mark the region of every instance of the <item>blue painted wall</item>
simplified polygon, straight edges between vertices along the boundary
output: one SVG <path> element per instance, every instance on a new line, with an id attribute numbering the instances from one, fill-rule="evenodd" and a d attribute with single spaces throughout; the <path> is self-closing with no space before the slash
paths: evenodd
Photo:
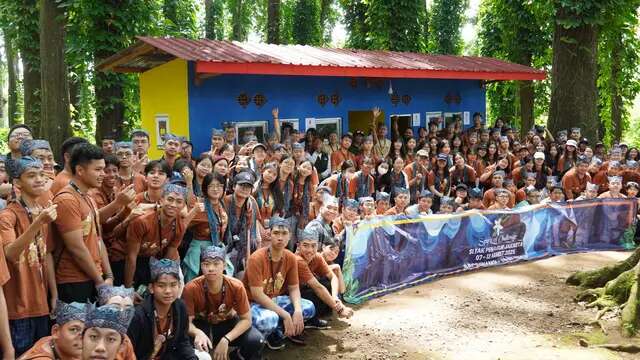
<path id="1" fill-rule="evenodd" d="M 389 81 L 385 80 L 381 89 L 374 86 L 367 88 L 364 78 L 359 78 L 358 85 L 355 89 L 350 84 L 350 78 L 332 77 L 276 76 L 248 75 L 224 75 L 208 78 L 197 87 L 194 82 L 194 66 L 189 64 L 189 99 L 190 137 L 198 153 L 209 149 L 211 128 L 221 128 L 222 122 L 261 121 L 268 120 L 271 128 L 272 124 L 271 110 L 275 107 L 280 108 L 280 119 L 299 118 L 301 132 L 305 130 L 305 118 L 317 118 L 342 117 L 342 132 L 348 131 L 348 111 L 364 111 L 378 105 L 384 112 L 388 126 L 391 114 L 421 113 L 421 126 L 426 126 L 426 112 L 436 111 L 447 112 L 479 112 L 484 115 L 486 111 L 486 102 L 485 91 L 476 80 L 392 79 L 393 90 L 401 96 L 406 94 L 411 96 L 411 101 L 408 106 L 400 102 L 395 107 L 391 102 L 388 93 Z M 237 101 L 238 95 L 244 92 L 252 97 L 259 92 L 266 97 L 267 102 L 260 109 L 252 102 L 244 109 Z M 338 92 L 342 99 L 336 107 L 329 101 L 323 107 L 317 101 L 317 96 L 322 93 L 328 96 Z M 460 104 L 447 104 L 444 99 L 449 92 L 459 93 L 461 100 Z"/>

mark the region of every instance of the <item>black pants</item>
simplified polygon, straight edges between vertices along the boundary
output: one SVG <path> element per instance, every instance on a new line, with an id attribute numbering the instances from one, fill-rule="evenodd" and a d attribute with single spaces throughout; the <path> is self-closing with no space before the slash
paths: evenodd
<path id="1" fill-rule="evenodd" d="M 262 354 L 265 342 L 262 334 L 253 326 L 229 344 L 231 346 L 239 348 L 240 353 L 243 359 L 247 360 L 262 359 Z M 193 324 L 207 334 L 209 334 L 214 350 L 218 343 L 226 334 L 232 330 L 239 321 L 238 317 L 214 325 L 202 320 L 195 319 Z M 232 355 L 231 359 L 235 358 Z"/>
<path id="2" fill-rule="evenodd" d="M 97 293 L 95 287 L 94 281 L 88 281 L 84 282 L 59 284 L 57 284 L 58 294 L 58 299 L 66 303 L 77 302 L 83 303 L 90 302 L 95 302 L 97 299 Z"/>
<path id="3" fill-rule="evenodd" d="M 123 260 L 119 261 L 113 261 L 109 264 L 111 264 L 111 269 L 114 277 L 114 281 L 113 285 L 115 286 L 119 286 L 124 284 L 124 274 L 125 262 L 126 261 Z"/>
<path id="4" fill-rule="evenodd" d="M 310 301 L 314 304 L 316 311 L 316 316 L 325 316 L 331 314 L 332 308 L 325 304 L 320 297 L 317 296 L 312 288 L 307 285 L 303 285 L 300 290 L 301 292 L 301 297 Z M 331 281 L 326 277 L 316 278 L 331 294 Z"/>
<path id="5" fill-rule="evenodd" d="M 136 289 L 141 285 L 148 286 L 151 281 L 151 274 L 149 266 L 149 257 L 144 257 L 138 256 L 136 262 L 136 269 L 134 275 L 134 289 Z"/>

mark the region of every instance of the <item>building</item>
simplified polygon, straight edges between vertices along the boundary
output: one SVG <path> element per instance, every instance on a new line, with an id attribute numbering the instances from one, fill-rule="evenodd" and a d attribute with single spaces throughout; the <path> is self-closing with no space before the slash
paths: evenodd
<path id="1" fill-rule="evenodd" d="M 140 73 L 141 125 L 151 133 L 151 156 L 159 156 L 162 144 L 158 137 L 166 131 L 187 137 L 193 142 L 196 154 L 209 149 L 211 129 L 231 124 L 236 127 L 239 143 L 246 128 L 253 128 L 259 139 L 272 130 L 272 108 L 279 108 L 281 120 L 302 131 L 312 127 L 323 133 L 363 130 L 368 133 L 371 127 L 371 110 L 375 105 L 381 108 L 388 127 L 392 118 L 398 119 L 399 129 L 426 127 L 430 119 L 441 115 L 447 122 L 459 116 L 466 126 L 471 126 L 472 115 L 477 112 L 484 116 L 486 109 L 485 84 L 490 81 L 511 80 L 540 80 L 545 78 L 544 71 L 491 58 L 424 54 L 402 52 L 335 49 L 295 45 L 256 44 L 209 40 L 193 40 L 174 38 L 139 37 L 137 43 L 103 61 L 98 67 L 102 71 L 133 72 Z"/>

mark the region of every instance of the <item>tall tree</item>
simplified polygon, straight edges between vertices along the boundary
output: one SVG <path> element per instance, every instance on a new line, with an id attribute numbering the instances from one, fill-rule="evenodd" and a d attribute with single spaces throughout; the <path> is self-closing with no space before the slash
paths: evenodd
<path id="1" fill-rule="evenodd" d="M 585 136 L 592 141 L 602 138 L 603 134 L 598 131 L 599 126 L 598 113 L 598 93 L 596 84 L 598 71 L 597 62 L 598 28 L 603 19 L 603 14 L 618 1 L 616 0 L 585 1 L 581 0 L 565 0 L 554 2 L 556 14 L 554 28 L 553 49 L 552 88 L 549 116 L 549 126 L 553 132 L 575 126 L 581 127 Z"/>
<path id="2" fill-rule="evenodd" d="M 7 111 L 9 126 L 11 126 L 17 123 L 20 117 L 20 112 L 18 108 L 18 99 L 19 95 L 18 90 L 18 75 L 19 75 L 17 54 L 14 49 L 13 42 L 6 31 L 3 31 L 4 37 L 5 54 L 7 61 L 7 81 L 8 97 L 7 101 L 8 105 Z"/>
<path id="3" fill-rule="evenodd" d="M 366 16 L 369 5 L 365 0 L 339 0 L 344 13 L 344 20 L 347 32 L 347 37 L 346 46 L 350 48 L 362 49 L 366 49 L 370 47 L 370 42 L 368 38 L 369 28 L 366 20 Z"/>
<path id="4" fill-rule="evenodd" d="M 546 60 L 547 51 L 551 43 L 551 39 L 548 35 L 549 23 L 552 16 L 550 12 L 541 12 L 534 4 L 517 0 L 485 0 L 481 5 L 479 16 L 480 28 L 478 39 L 480 54 L 484 56 L 494 57 L 514 62 L 528 66 L 534 66 L 542 60 Z M 520 81 L 518 82 L 501 82 L 490 85 L 488 91 L 489 105 L 491 114 L 502 118 L 508 122 L 520 117 L 522 135 L 534 125 L 535 89 L 532 81 Z"/>
<path id="5" fill-rule="evenodd" d="M 320 0 L 320 20 L 323 36 L 322 34 L 323 44 L 327 44 L 331 43 L 332 39 L 332 33 L 339 15 L 336 8 L 334 6 L 335 0 Z"/>
<path id="6" fill-rule="evenodd" d="M 268 4 L 267 33 L 267 43 L 278 44 L 280 43 L 280 14 L 281 0 L 268 0 Z"/>
<path id="7" fill-rule="evenodd" d="M 55 0 L 41 0 L 40 5 L 40 28 L 47 30 L 40 33 L 41 81 L 42 94 L 41 92 L 42 105 L 40 130 L 40 134 L 46 134 L 53 149 L 58 149 L 66 138 L 71 135 L 70 126 L 70 117 L 69 94 L 67 75 L 67 66 L 65 62 L 65 17 L 64 8 Z"/>
<path id="8" fill-rule="evenodd" d="M 468 6 L 468 0 L 434 0 L 429 13 L 430 17 L 429 22 L 429 38 L 428 51 L 437 54 L 451 54 L 456 55 L 461 54 L 463 47 L 463 43 L 461 35 L 461 28 L 465 18 L 464 14 Z"/>
<path id="9" fill-rule="evenodd" d="M 598 65 L 599 73 L 598 77 L 599 113 L 604 131 L 604 140 L 608 143 L 621 141 L 623 131 L 629 127 L 629 110 L 640 89 L 640 76 L 637 70 L 640 65 L 640 40 L 636 33 L 638 26 L 637 10 L 640 5 L 640 0 L 623 0 L 618 2 L 614 11 L 608 11 L 600 29 L 598 47 Z"/>
<path id="10" fill-rule="evenodd" d="M 320 45 L 322 41 L 322 26 L 320 22 L 320 7 L 319 0 L 296 0 L 295 11 L 296 16 L 293 23 L 292 35 L 294 43 L 304 45 Z"/>
<path id="11" fill-rule="evenodd" d="M 205 36 L 207 39 L 220 40 L 224 39 L 224 0 L 205 0 Z"/>
<path id="12" fill-rule="evenodd" d="M 371 48 L 376 49 L 400 51 L 420 51 L 424 50 L 423 33 L 423 24 L 425 16 L 425 10 L 424 1 L 420 0 L 369 0 L 366 15 L 366 21 L 368 29 L 367 37 L 371 42 Z"/>
<path id="13" fill-rule="evenodd" d="M 166 25 L 165 32 L 167 35 L 191 38 L 196 38 L 198 34 L 196 14 L 196 6 L 193 0 L 164 0 L 163 5 L 163 13 Z"/>
<path id="14" fill-rule="evenodd" d="M 231 36 L 231 40 L 242 41 L 246 41 L 249 33 L 252 22 L 252 10 L 254 10 L 254 4 L 247 0 L 228 0 L 228 8 L 231 14 L 231 27 L 232 31 Z"/>

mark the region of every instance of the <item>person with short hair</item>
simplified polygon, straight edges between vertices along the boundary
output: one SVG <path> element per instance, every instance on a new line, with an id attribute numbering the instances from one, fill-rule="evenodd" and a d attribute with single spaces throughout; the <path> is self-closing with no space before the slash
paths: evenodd
<path id="1" fill-rule="evenodd" d="M 50 189 L 51 193 L 55 196 L 61 189 L 67 186 L 72 177 L 73 173 L 70 163 L 71 155 L 73 150 L 76 145 L 89 142 L 85 139 L 80 137 L 70 137 L 63 142 L 61 146 L 61 158 L 63 162 L 63 169 L 55 177 Z"/>
<path id="2" fill-rule="evenodd" d="M 433 205 L 433 195 L 430 191 L 425 189 L 420 194 L 418 198 L 418 203 L 408 206 L 405 211 L 406 214 L 411 216 L 426 215 L 430 215 L 434 213 L 431 208 Z"/>
<path id="3" fill-rule="evenodd" d="M 396 188 L 394 192 L 395 192 L 395 205 L 386 211 L 384 215 L 399 215 L 404 214 L 405 210 L 410 202 L 410 197 L 409 190 L 404 188 Z"/>
<path id="4" fill-rule="evenodd" d="M 330 195 L 324 195 L 323 204 L 317 217 L 309 222 L 305 227 L 304 231 L 313 231 L 318 234 L 320 246 L 324 246 L 324 243 L 333 242 L 335 235 L 332 224 L 339 215 L 339 209 L 338 200 L 334 197 Z"/>
<path id="5" fill-rule="evenodd" d="M 291 236 L 289 222 L 280 218 L 275 218 L 270 221 L 271 229 L 271 243 L 269 247 L 258 249 L 249 257 L 246 271 L 242 280 L 252 302 L 251 309 L 253 325 L 267 338 L 267 346 L 273 350 L 283 349 L 284 345 L 283 341 L 285 336 L 294 341 L 300 343 L 304 341 L 299 338 L 304 329 L 304 320 L 312 318 L 315 314 L 315 309 L 312 302 L 301 298 L 300 291 L 296 256 L 286 248 Z"/>
<path id="6" fill-rule="evenodd" d="M 492 175 L 492 183 L 493 187 L 485 191 L 483 198 L 483 205 L 488 209 L 496 201 L 497 189 L 505 188 L 504 187 L 505 172 L 501 170 L 496 170 Z M 507 194 L 509 197 L 508 207 L 510 208 L 515 205 L 515 194 L 511 193 L 507 190 Z"/>
<path id="7" fill-rule="evenodd" d="M 390 206 L 390 196 L 387 192 L 380 191 L 376 193 L 375 204 L 376 202 L 376 214 L 379 215 L 385 215 L 386 211 L 389 210 Z"/>
<path id="8" fill-rule="evenodd" d="M 609 176 L 608 179 L 608 191 L 605 192 L 599 195 L 598 198 L 626 198 L 626 196 L 621 193 L 622 187 L 622 176 Z"/>
<path id="9" fill-rule="evenodd" d="M 117 184 L 120 189 L 133 184 L 136 193 L 140 193 L 146 190 L 145 176 L 134 170 L 134 166 L 136 162 L 135 154 L 133 151 L 133 143 L 121 141 L 114 144 L 114 154 L 118 160 L 118 167 Z"/>
<path id="10" fill-rule="evenodd" d="M 29 156 L 24 156 L 11 162 L 10 171 L 14 184 L 20 191 L 16 199 L 8 204 L 7 208 L 0 212 L 0 236 L 6 257 L 10 279 L 3 287 L 7 304 L 9 323 L 16 356 L 19 356 L 33 346 L 36 341 L 49 334 L 49 298 L 54 306 L 57 298 L 57 294 L 54 264 L 51 255 L 47 255 L 45 241 L 47 237 L 49 224 L 57 218 L 57 205 L 48 204 L 44 209 L 36 201 L 45 191 L 45 178 L 41 162 Z"/>
<path id="11" fill-rule="evenodd" d="M 118 306 L 122 309 L 132 308 L 134 304 L 134 299 L 135 295 L 133 288 L 126 288 L 122 286 L 111 286 L 106 284 L 97 288 L 99 306 L 110 305 L 114 305 Z M 136 356 L 131 341 L 127 335 L 124 335 L 123 343 L 118 352 L 115 360 L 136 360 Z"/>
<path id="12" fill-rule="evenodd" d="M 141 304 L 136 306 L 134 315 L 127 332 L 138 359 L 187 360 L 198 360 L 188 335 L 189 327 L 189 319 L 185 303 L 178 297 L 181 290 L 180 269 L 180 262 L 169 259 L 161 259 L 149 258 L 149 265 L 150 283 L 148 283 L 150 295 L 146 296 Z"/>
<path id="13" fill-rule="evenodd" d="M 367 220 L 369 220 L 375 217 L 376 215 L 375 201 L 374 201 L 373 197 L 362 197 L 358 199 L 358 201 L 359 205 L 362 219 Z"/>
<path id="14" fill-rule="evenodd" d="M 14 124 L 9 130 L 7 134 L 7 143 L 9 151 L 6 155 L 6 160 L 9 161 L 19 159 L 22 155 L 20 150 L 20 146 L 23 141 L 29 139 L 29 140 L 33 138 L 33 131 L 28 125 L 24 124 Z"/>
<path id="15" fill-rule="evenodd" d="M 349 197 L 352 199 L 358 199 L 362 197 L 372 196 L 375 191 L 375 183 L 373 175 L 372 177 L 372 172 L 375 165 L 372 158 L 365 158 L 362 162 L 360 169 L 351 178 L 348 185 L 349 191 Z"/>
<path id="16" fill-rule="evenodd" d="M 481 189 L 476 187 L 472 188 L 469 192 L 469 201 L 468 210 L 485 210 L 486 208 L 485 209 L 482 199 L 483 201 L 483 194 Z"/>
<path id="17" fill-rule="evenodd" d="M 49 143 L 47 140 L 39 139 L 31 140 L 25 139 L 20 146 L 21 150 L 22 156 L 30 156 L 40 161 L 43 166 L 43 173 L 47 178 L 48 180 L 45 186 L 46 192 L 48 196 L 45 203 L 41 203 L 41 205 L 45 205 L 53 196 L 50 191 L 55 175 L 55 168 L 54 170 L 55 160 Z"/>
<path id="18" fill-rule="evenodd" d="M 575 166 L 564 174 L 561 180 L 564 192 L 567 200 L 572 200 L 580 196 L 585 190 L 587 183 L 591 182 L 591 177 L 588 172 L 589 160 L 585 155 L 578 155 L 577 157 Z"/>
<path id="19" fill-rule="evenodd" d="M 356 158 L 354 154 L 349 151 L 353 141 L 353 137 L 351 133 L 344 133 L 341 138 L 341 146 L 339 150 L 332 152 L 331 157 L 331 169 L 340 169 L 344 161 L 350 160 L 354 165 L 356 162 Z"/>
<path id="20" fill-rule="evenodd" d="M 594 199 L 598 197 L 598 185 L 590 182 L 589 181 L 586 185 L 585 190 L 579 197 L 575 199 L 575 201 L 588 200 Z"/>
<path id="21" fill-rule="evenodd" d="M 510 197 L 510 192 L 507 190 L 503 188 L 499 188 L 495 190 L 495 201 L 492 205 L 488 207 L 488 210 L 503 210 L 510 209 L 509 205 L 508 204 Z"/>
<path id="22" fill-rule="evenodd" d="M 164 142 L 163 148 L 164 148 L 163 156 L 160 158 L 165 161 L 172 169 L 179 156 L 180 145 L 182 140 L 181 138 L 174 134 L 169 133 L 165 134 L 163 138 Z"/>
<path id="23" fill-rule="evenodd" d="M 101 141 L 101 148 L 104 154 L 107 155 L 112 155 L 114 152 L 115 141 L 115 137 L 114 136 L 110 136 L 108 137 L 104 137 Z"/>
<path id="24" fill-rule="evenodd" d="M 83 336 L 87 311 L 87 304 L 75 302 L 69 304 L 59 301 L 55 310 L 55 323 L 51 329 L 51 336 L 44 337 L 39 340 L 26 352 L 18 359 L 23 360 L 42 360 L 46 359 L 55 360 L 74 360 L 82 358 L 83 346 Z"/>
<path id="25" fill-rule="evenodd" d="M 128 327 L 134 315 L 134 309 L 131 307 L 122 307 L 114 304 L 112 305 L 104 305 L 96 308 L 91 306 L 86 315 L 85 326 L 82 344 L 82 360 L 102 359 L 109 360 L 115 360 L 124 344 Z"/>
<path id="26" fill-rule="evenodd" d="M 243 282 L 224 274 L 227 257 L 224 247 L 209 246 L 202 249 L 200 256 L 201 267 L 203 275 L 196 278 L 186 284 L 182 297 L 186 305 L 190 323 L 189 330 L 189 335 L 194 338 L 195 349 L 202 352 L 212 352 L 214 359 L 226 359 L 231 346 L 235 348 L 230 357 L 234 359 L 261 359 L 264 345 L 264 337 L 252 324 L 249 300 Z"/>

